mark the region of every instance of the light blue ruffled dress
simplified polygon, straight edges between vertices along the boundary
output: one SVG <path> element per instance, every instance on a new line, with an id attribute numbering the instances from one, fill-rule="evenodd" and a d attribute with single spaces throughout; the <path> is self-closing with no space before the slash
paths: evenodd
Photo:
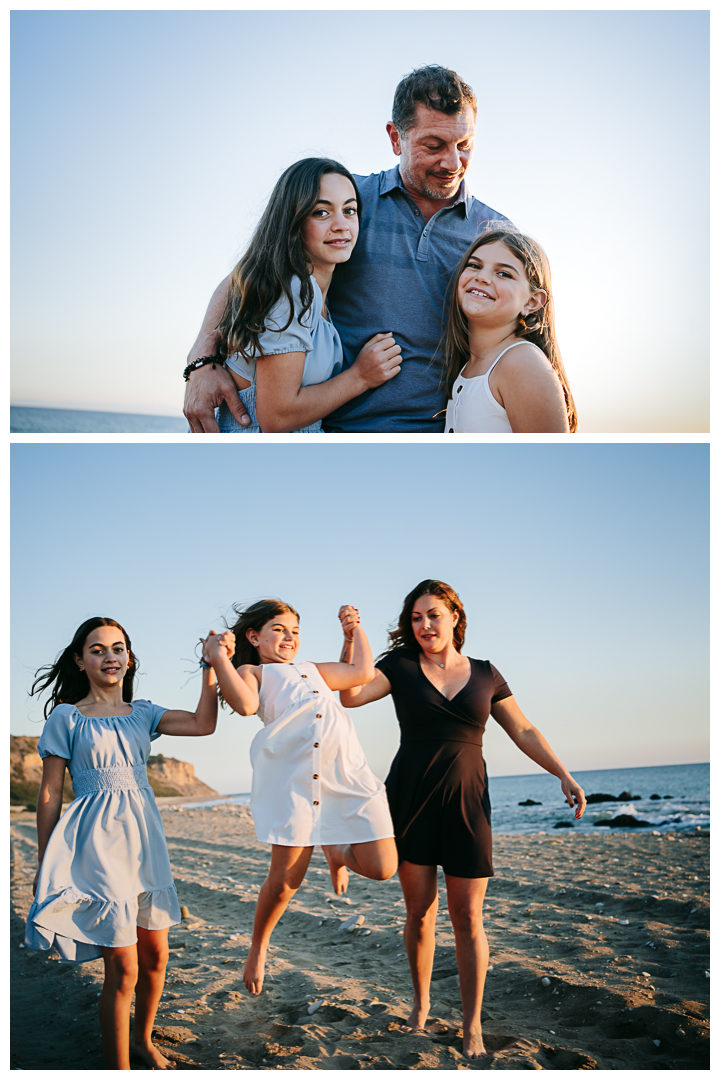
<path id="1" fill-rule="evenodd" d="M 302 351 L 306 354 L 301 386 L 320 384 L 338 374 L 343 368 L 343 351 L 339 333 L 331 321 L 322 316 L 323 301 L 322 292 L 314 277 L 309 278 L 314 292 L 311 308 L 301 319 L 300 278 L 295 275 L 291 282 L 294 310 L 294 317 L 285 331 L 280 329 L 288 322 L 290 311 L 289 301 L 284 295 L 271 310 L 265 321 L 266 329 L 258 338 L 265 356 Z M 232 354 L 226 361 L 227 366 L 252 384 L 237 394 L 246 408 L 252 422 L 249 426 L 239 425 L 225 403 L 215 411 L 219 430 L 226 433 L 260 433 L 263 429 L 257 424 L 256 409 L 256 359 L 262 360 L 261 356 L 247 360 L 239 354 Z M 321 420 L 297 432 L 322 432 Z"/>
<path id="2" fill-rule="evenodd" d="M 114 717 L 85 717 L 74 705 L 62 704 L 53 709 L 36 748 L 41 757 L 53 755 L 66 759 L 76 797 L 53 829 L 42 863 L 36 895 L 28 916 L 25 941 L 29 947 L 46 951 L 54 945 L 63 959 L 79 963 L 101 957 L 99 946 L 120 947 L 136 944 L 138 926 L 157 931 L 182 921 L 161 819 L 147 777 L 146 764 L 159 721 L 166 710 L 145 700 L 136 700 L 129 715 Z"/>

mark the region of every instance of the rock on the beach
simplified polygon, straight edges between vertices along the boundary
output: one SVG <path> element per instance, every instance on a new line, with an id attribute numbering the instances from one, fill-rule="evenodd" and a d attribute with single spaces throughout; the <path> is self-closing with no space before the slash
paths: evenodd
<path id="1" fill-rule="evenodd" d="M 352 932 L 365 922 L 365 916 L 361 914 L 356 914 L 344 920 L 340 924 L 339 929 L 342 931 Z"/>
<path id="2" fill-rule="evenodd" d="M 622 814 L 610 819 L 595 822 L 594 827 L 607 826 L 612 828 L 627 827 L 631 828 L 646 827 L 650 827 L 651 823 L 645 820 L 636 818 L 632 815 Z"/>
<path id="3" fill-rule="evenodd" d="M 551 984 L 551 979 L 546 976 L 541 979 L 541 984 L 544 986 L 549 987 Z"/>
<path id="4" fill-rule="evenodd" d="M 323 1005 L 323 1001 L 321 999 L 310 1003 L 307 1011 L 309 1015 L 314 1015 L 319 1009 Z"/>
<path id="5" fill-rule="evenodd" d="M 538 802 L 531 799 L 527 799 L 518 803 L 519 806 L 525 806 L 542 805 L 542 802 Z"/>
<path id="6" fill-rule="evenodd" d="M 632 795 L 629 791 L 625 791 L 616 796 L 606 793 L 594 793 L 585 797 L 588 804 L 616 801 L 627 801 L 635 799 L 641 799 L 642 797 L 638 795 Z"/>
<path id="7" fill-rule="evenodd" d="M 553 828 L 575 828 L 574 823 L 570 821 L 559 821 L 554 824 Z"/>
<path id="8" fill-rule="evenodd" d="M 654 793 L 648 798 L 651 800 L 660 800 L 661 798 L 660 794 Z"/>

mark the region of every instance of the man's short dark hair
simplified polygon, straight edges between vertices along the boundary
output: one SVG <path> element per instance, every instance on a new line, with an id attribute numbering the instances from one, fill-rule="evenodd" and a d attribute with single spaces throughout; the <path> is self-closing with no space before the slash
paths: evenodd
<path id="1" fill-rule="evenodd" d="M 416 123 L 416 105 L 420 104 L 448 115 L 456 115 L 469 106 L 477 113 L 476 98 L 471 88 L 453 71 L 439 65 L 427 65 L 413 71 L 402 79 L 396 88 L 392 112 L 392 120 L 402 139 Z"/>

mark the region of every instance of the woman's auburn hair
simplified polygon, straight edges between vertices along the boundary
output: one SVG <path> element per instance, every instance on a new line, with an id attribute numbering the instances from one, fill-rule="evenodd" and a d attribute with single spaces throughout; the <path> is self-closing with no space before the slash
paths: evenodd
<path id="1" fill-rule="evenodd" d="M 426 579 L 418 584 L 406 597 L 395 628 L 390 630 L 388 636 L 388 647 L 380 656 L 384 656 L 397 649 L 404 648 L 411 649 L 419 653 L 421 649 L 412 629 L 412 611 L 417 600 L 423 595 L 433 595 L 443 602 L 453 614 L 457 613 L 458 620 L 453 633 L 453 644 L 458 653 L 462 652 L 466 630 L 466 616 L 462 602 L 453 588 L 440 580 Z"/>
<path id="2" fill-rule="evenodd" d="M 312 270 L 302 242 L 301 227 L 317 203 L 323 175 L 338 174 L 351 181 L 357 201 L 358 222 L 361 215 L 360 195 L 354 178 L 347 168 L 335 160 L 324 158 L 305 158 L 286 169 L 277 182 L 246 251 L 232 271 L 224 313 L 216 329 L 220 337 L 219 354 L 224 357 L 238 353 L 248 360 L 263 354 L 258 338 L 266 329 L 267 316 L 282 296 L 286 296 L 290 306 L 288 321 L 279 331 L 286 331 L 295 317 L 295 309 L 291 286 L 294 276 L 300 279 L 301 320 L 310 309 L 313 301 Z"/>
<path id="3" fill-rule="evenodd" d="M 63 703 L 74 704 L 86 696 L 91 688 L 87 674 L 78 667 L 75 658 L 82 655 L 85 643 L 92 631 L 102 626 L 114 626 L 120 630 L 125 641 L 129 659 L 128 668 L 123 680 L 122 689 L 122 700 L 129 703 L 133 701 L 134 684 L 139 662 L 137 656 L 133 653 L 129 636 L 121 624 L 113 619 L 104 617 L 92 617 L 81 624 L 76 631 L 71 642 L 59 655 L 53 663 L 37 669 L 29 696 L 42 694 L 48 687 L 52 686 L 51 694 L 44 707 L 45 720 L 56 706 Z"/>
<path id="4" fill-rule="evenodd" d="M 515 333 L 540 348 L 552 366 L 560 382 L 564 395 L 570 432 L 577 432 L 577 413 L 556 339 L 554 308 L 549 261 L 541 246 L 532 238 L 511 227 L 491 228 L 471 244 L 461 259 L 450 284 L 447 301 L 448 317 L 441 347 L 444 361 L 443 370 L 443 383 L 447 399 L 451 397 L 455 381 L 470 357 L 468 320 L 459 303 L 458 288 L 460 278 L 472 256 L 481 247 L 494 242 L 503 242 L 522 263 L 529 286 L 534 291 L 541 289 L 547 293 L 547 303 L 539 310 L 528 315 L 523 323 L 519 320 Z"/>

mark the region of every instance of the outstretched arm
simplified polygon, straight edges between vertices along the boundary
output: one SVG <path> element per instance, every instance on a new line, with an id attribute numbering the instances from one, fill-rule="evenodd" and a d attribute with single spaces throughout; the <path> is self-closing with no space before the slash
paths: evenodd
<path id="1" fill-rule="evenodd" d="M 357 684 L 341 689 L 340 698 L 341 704 L 348 708 L 357 707 L 388 695 L 391 691 L 390 683 L 382 672 L 373 667 L 370 680 L 364 684 Z M 354 656 L 354 637 L 346 635 L 341 654 L 341 663 L 352 664 Z"/>
<path id="2" fill-rule="evenodd" d="M 223 697 L 232 710 L 241 715 L 248 716 L 256 714 L 259 706 L 259 682 L 253 665 L 244 665 L 236 669 L 231 662 L 235 649 L 235 636 L 230 630 L 220 635 L 207 637 L 205 645 L 209 661 L 214 668 Z"/>
<path id="3" fill-rule="evenodd" d="M 43 774 L 37 802 L 38 869 L 33 882 L 33 896 L 35 893 L 40 869 L 50 837 L 60 817 L 62 806 L 64 776 L 67 763 L 66 759 L 53 755 L 43 758 Z"/>
<path id="4" fill-rule="evenodd" d="M 237 420 L 244 425 L 250 424 L 250 418 L 237 395 L 237 387 L 229 373 L 224 368 L 205 365 L 190 374 L 186 386 L 184 412 L 193 433 L 219 432 L 214 411 L 224 401 Z M 188 355 L 187 362 L 206 356 L 216 355 L 219 344 L 219 336 L 216 328 L 221 320 L 225 307 L 230 279 L 229 274 L 214 291 L 207 309 L 199 334 Z"/>
<path id="5" fill-rule="evenodd" d="M 548 772 L 560 779 L 562 790 L 570 806 L 575 808 L 575 816 L 580 819 L 586 806 L 586 798 L 583 790 L 556 756 L 541 732 L 530 723 L 520 709 L 514 697 L 510 696 L 494 704 L 491 709 L 492 715 L 522 752 Z"/>
<path id="6" fill-rule="evenodd" d="M 374 670 L 371 650 L 366 636 L 361 626 L 358 610 L 349 604 L 341 608 L 338 616 L 343 628 L 344 640 L 340 663 L 322 663 L 315 665 L 331 690 L 344 690 L 353 686 L 364 685 L 372 679 Z"/>
<path id="7" fill-rule="evenodd" d="M 159 734 L 178 736 L 202 736 L 212 734 L 216 729 L 218 705 L 217 698 L 217 682 L 213 668 L 203 668 L 201 694 L 195 713 L 183 710 L 167 710 L 163 715 L 156 729 Z"/>

